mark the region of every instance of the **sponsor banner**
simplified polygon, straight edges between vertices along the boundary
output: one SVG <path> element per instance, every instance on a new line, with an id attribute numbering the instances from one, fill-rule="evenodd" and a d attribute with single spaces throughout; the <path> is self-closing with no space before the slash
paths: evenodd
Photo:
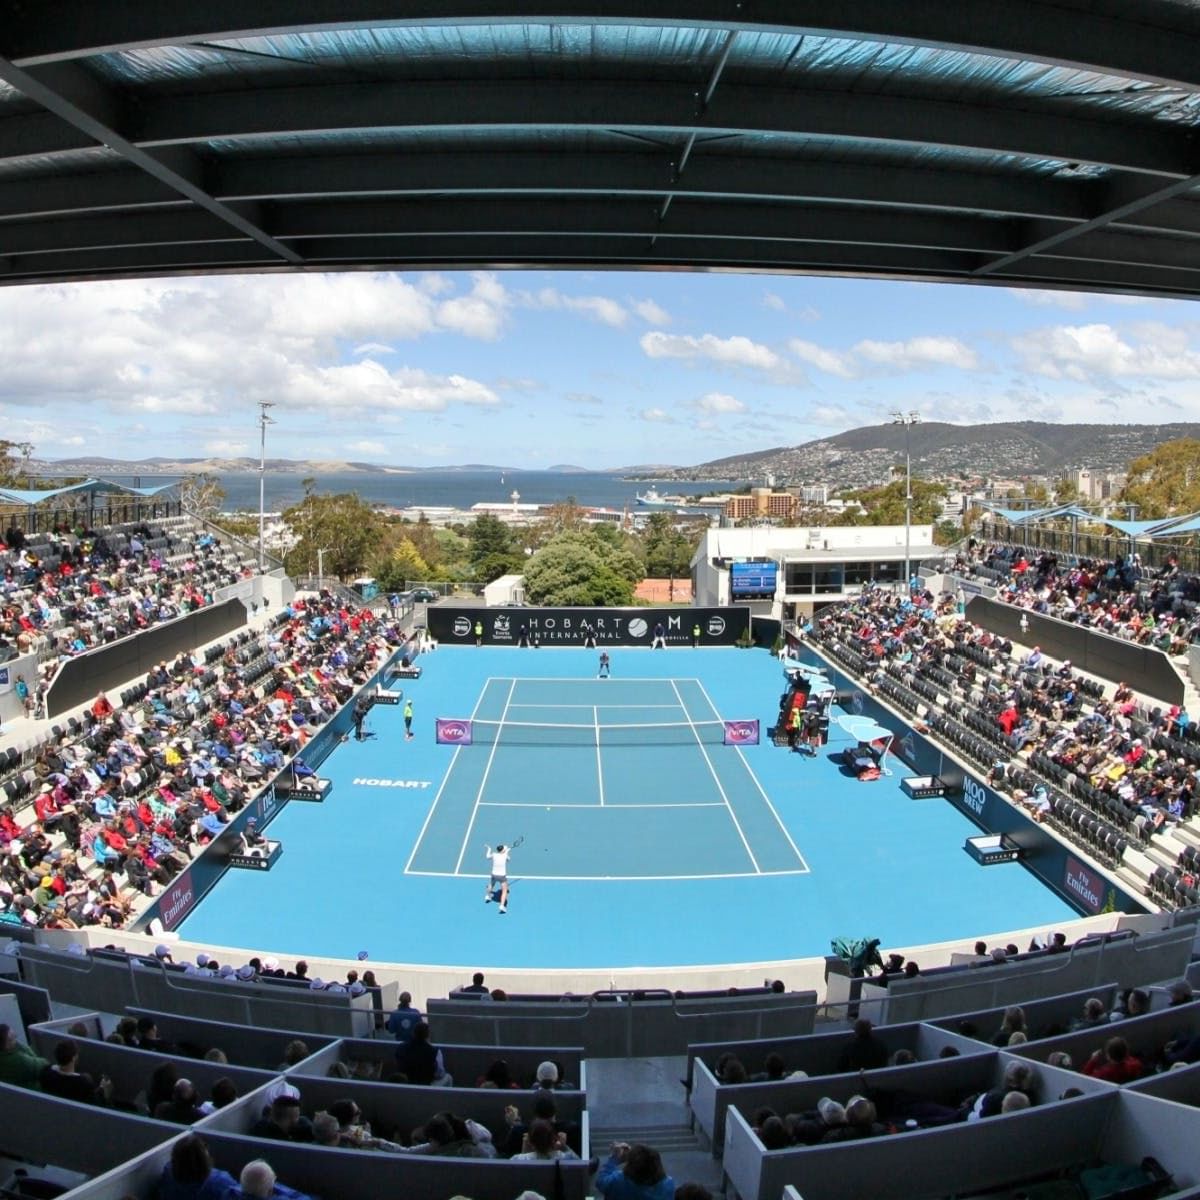
<path id="1" fill-rule="evenodd" d="M 258 811 L 257 822 L 260 828 L 264 828 L 277 811 L 278 805 L 275 786 L 272 782 L 260 795 L 256 803 Z"/>
<path id="2" fill-rule="evenodd" d="M 432 786 L 432 781 L 424 780 L 408 780 L 384 778 L 362 777 L 355 777 L 352 782 L 356 786 L 381 787 L 419 789 L 425 789 Z"/>
<path id="3" fill-rule="evenodd" d="M 962 786 L 962 805 L 977 817 L 983 818 L 991 796 L 991 790 L 971 776 L 964 776 Z"/>
<path id="4" fill-rule="evenodd" d="M 760 740 L 760 724 L 757 719 L 736 721 L 728 720 L 724 722 L 724 744 L 728 746 L 757 745 Z"/>
<path id="5" fill-rule="evenodd" d="M 472 745 L 472 722 L 468 720 L 437 718 L 435 724 L 436 744 L 459 745 Z"/>
<path id="6" fill-rule="evenodd" d="M 750 629 L 750 608 L 743 606 L 700 608 L 552 608 L 530 607 L 496 608 L 457 608 L 438 604 L 427 611 L 430 635 L 441 644 L 472 645 L 477 639 L 488 645 L 518 645 L 523 641 L 542 646 L 584 646 L 594 641 L 598 646 L 651 646 L 660 634 L 666 646 L 691 646 L 694 640 L 703 646 L 732 645 Z"/>
<path id="7" fill-rule="evenodd" d="M 158 903 L 159 915 L 166 930 L 173 930 L 181 923 L 195 905 L 197 899 L 192 880 L 192 871 L 188 867 L 168 886 Z"/>
<path id="8" fill-rule="evenodd" d="M 1105 905 L 1106 892 L 1110 885 L 1099 873 L 1081 863 L 1072 856 L 1067 855 L 1063 881 L 1065 890 L 1075 901 L 1089 913 L 1099 913 Z"/>

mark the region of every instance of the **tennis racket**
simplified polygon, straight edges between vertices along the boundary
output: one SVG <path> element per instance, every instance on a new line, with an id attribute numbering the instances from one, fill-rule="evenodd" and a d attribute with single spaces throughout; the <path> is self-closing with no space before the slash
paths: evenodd
<path id="1" fill-rule="evenodd" d="M 516 849 L 520 847 L 525 840 L 525 836 L 521 835 L 510 844 L 510 849 Z"/>

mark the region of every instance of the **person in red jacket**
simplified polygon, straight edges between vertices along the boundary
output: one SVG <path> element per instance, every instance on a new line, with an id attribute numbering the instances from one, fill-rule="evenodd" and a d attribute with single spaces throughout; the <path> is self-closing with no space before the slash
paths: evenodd
<path id="1" fill-rule="evenodd" d="M 1083 1074 L 1118 1084 L 1123 1084 L 1138 1079 L 1144 1072 L 1144 1065 L 1141 1059 L 1131 1052 L 1124 1038 L 1114 1037 L 1109 1039 L 1102 1050 L 1098 1050 L 1086 1061 L 1081 1069 Z"/>
<path id="2" fill-rule="evenodd" d="M 102 691 L 100 692 L 91 707 L 91 713 L 98 720 L 103 720 L 112 714 L 113 710 L 113 706 Z"/>

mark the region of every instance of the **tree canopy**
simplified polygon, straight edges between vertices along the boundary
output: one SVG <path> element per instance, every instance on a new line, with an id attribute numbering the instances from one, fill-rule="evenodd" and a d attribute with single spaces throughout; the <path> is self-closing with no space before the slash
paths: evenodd
<path id="1" fill-rule="evenodd" d="M 1147 454 L 1130 462 L 1126 483 L 1118 498 L 1121 502 L 1137 504 L 1139 518 L 1148 519 L 1200 511 L 1200 439 L 1184 438 L 1163 443 Z"/>
<path id="2" fill-rule="evenodd" d="M 373 563 L 385 537 L 383 519 L 354 493 L 330 495 L 319 494 L 310 490 L 302 501 L 283 512 L 282 518 L 296 540 L 284 559 L 289 575 L 315 573 L 318 568 L 318 550 L 324 550 L 324 573 L 342 579 L 352 579 Z"/>
<path id="3" fill-rule="evenodd" d="M 881 486 L 843 493 L 845 499 L 856 501 L 863 507 L 840 514 L 828 523 L 832 525 L 903 525 L 905 518 L 905 480 L 901 478 Z M 912 522 L 916 524 L 932 524 L 940 518 L 943 500 L 947 493 L 947 486 L 918 479 L 912 479 Z"/>
<path id="4" fill-rule="evenodd" d="M 469 555 L 475 581 L 480 584 L 489 583 L 506 574 L 519 572 L 524 569 L 525 559 L 522 549 L 518 547 L 509 527 L 496 517 L 487 513 L 478 515 L 466 528 L 470 547 Z"/>
<path id="5" fill-rule="evenodd" d="M 685 577 L 689 574 L 691 558 L 695 543 L 677 530 L 670 515 L 666 513 L 656 512 L 649 517 L 643 535 L 646 575 L 653 578 L 672 578 Z"/>
<path id="6" fill-rule="evenodd" d="M 561 534 L 551 539 L 528 560 L 525 569 L 525 594 L 532 603 L 559 606 L 627 605 L 632 602 L 634 585 L 643 577 L 644 571 L 638 555 L 603 533 L 587 531 Z"/>

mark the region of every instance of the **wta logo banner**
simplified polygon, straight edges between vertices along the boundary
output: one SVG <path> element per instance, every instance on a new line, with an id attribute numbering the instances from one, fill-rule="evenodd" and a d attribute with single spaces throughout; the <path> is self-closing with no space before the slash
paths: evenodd
<path id="1" fill-rule="evenodd" d="M 1097 873 L 1082 864 L 1069 855 L 1066 860 L 1064 883 L 1065 890 L 1089 912 L 1098 913 L 1103 907 L 1106 887 L 1105 882 Z"/>
<path id="2" fill-rule="evenodd" d="M 724 721 L 724 745 L 740 746 L 745 745 L 758 745 L 760 740 L 760 724 L 758 719 L 753 720 L 731 721 Z"/>
<path id="3" fill-rule="evenodd" d="M 436 744 L 455 745 L 472 745 L 472 723 L 468 720 L 437 718 L 435 724 Z"/>

